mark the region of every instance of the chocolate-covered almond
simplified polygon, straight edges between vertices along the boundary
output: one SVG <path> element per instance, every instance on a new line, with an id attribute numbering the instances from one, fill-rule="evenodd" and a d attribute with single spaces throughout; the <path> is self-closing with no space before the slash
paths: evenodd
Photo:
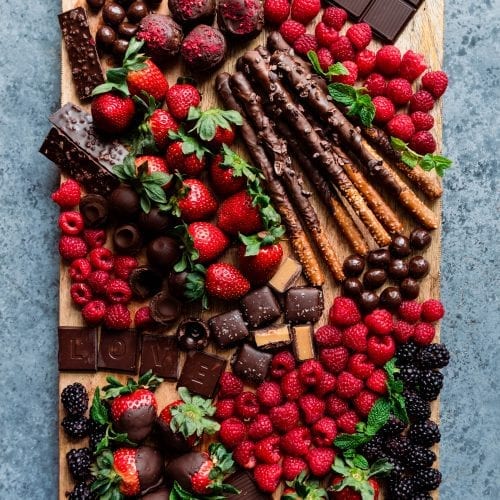
<path id="1" fill-rule="evenodd" d="M 371 291 L 367 290 L 362 292 L 358 300 L 358 303 L 363 312 L 367 313 L 373 310 L 378 307 L 379 303 L 379 298 L 377 294 Z"/>
<path id="2" fill-rule="evenodd" d="M 419 296 L 420 288 L 418 281 L 411 277 L 406 277 L 400 284 L 400 290 L 403 298 L 410 300 L 416 299 Z"/>
<path id="3" fill-rule="evenodd" d="M 422 228 L 417 228 L 411 232 L 410 237 L 410 244 L 412 249 L 417 250 L 422 250 L 426 248 L 430 245 L 432 239 L 428 231 Z"/>
<path id="4" fill-rule="evenodd" d="M 136 23 L 145 17 L 148 13 L 148 7 L 144 1 L 137 0 L 130 5 L 127 10 L 127 16 L 128 20 L 132 23 Z"/>
<path id="5" fill-rule="evenodd" d="M 380 249 L 374 250 L 369 253 L 366 260 L 369 266 L 378 268 L 387 269 L 391 259 L 390 251 L 386 248 L 382 248 Z"/>
<path id="6" fill-rule="evenodd" d="M 115 30 L 111 26 L 105 25 L 98 29 L 96 36 L 96 41 L 99 48 L 106 50 L 112 50 L 113 45 L 117 38 Z"/>
<path id="7" fill-rule="evenodd" d="M 150 265 L 164 272 L 170 270 L 173 266 L 181 257 L 181 252 L 179 244 L 176 239 L 166 236 L 161 236 L 151 241 L 148 245 L 146 251 L 147 257 Z"/>
<path id="8" fill-rule="evenodd" d="M 120 24 L 124 20 L 126 16 L 126 12 L 122 6 L 115 2 L 111 2 L 104 5 L 102 12 L 102 16 L 105 23 L 112 26 L 116 26 Z"/>
<path id="9" fill-rule="evenodd" d="M 409 274 L 412 278 L 416 279 L 420 279 L 426 276 L 429 272 L 429 263 L 424 257 L 420 256 L 416 256 L 409 260 Z"/>
<path id="10" fill-rule="evenodd" d="M 384 284 L 387 279 L 387 274 L 385 270 L 381 268 L 373 268 L 365 272 L 363 276 L 363 287 L 369 290 L 374 290 L 378 288 Z"/>
<path id="11" fill-rule="evenodd" d="M 364 269 L 365 265 L 365 259 L 361 255 L 355 254 L 350 255 L 344 260 L 343 267 L 344 272 L 347 277 L 356 277 L 360 276 Z"/>
<path id="12" fill-rule="evenodd" d="M 393 256 L 398 257 L 404 257 L 408 256 L 411 252 L 410 243 L 408 238 L 402 235 L 396 235 L 393 239 L 389 247 L 390 252 Z"/>

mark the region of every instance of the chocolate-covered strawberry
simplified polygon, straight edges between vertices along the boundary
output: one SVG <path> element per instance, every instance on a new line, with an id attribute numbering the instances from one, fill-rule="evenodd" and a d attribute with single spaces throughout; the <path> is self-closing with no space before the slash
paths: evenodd
<path id="1" fill-rule="evenodd" d="M 160 452 L 154 448 L 147 446 L 141 446 L 136 448 L 124 447 L 114 451 L 106 450 L 97 457 L 97 461 L 92 467 L 92 474 L 95 479 L 91 487 L 92 492 L 99 498 L 103 498 L 115 500 L 121 500 L 126 497 L 142 495 L 154 490 L 163 483 L 164 460 Z"/>
<path id="2" fill-rule="evenodd" d="M 122 385 L 117 379 L 111 376 L 107 378 L 108 386 L 104 387 L 104 398 L 112 401 L 110 406 L 112 422 L 115 428 L 122 433 L 126 433 L 129 439 L 134 442 L 140 442 L 146 438 L 150 433 L 157 416 L 157 401 L 152 391 L 164 380 L 153 375 L 150 370 L 139 378 L 137 382 L 130 378 L 127 381 L 126 385 Z"/>
<path id="3" fill-rule="evenodd" d="M 180 399 L 169 404 L 161 412 L 157 419 L 157 429 L 163 443 L 167 449 L 179 452 L 184 452 L 188 451 L 199 442 L 204 433 L 211 435 L 218 431 L 220 427 L 219 423 L 211 418 L 214 414 L 216 409 L 211 399 L 206 399 L 197 395 L 191 395 L 185 387 L 179 387 L 178 392 Z"/>

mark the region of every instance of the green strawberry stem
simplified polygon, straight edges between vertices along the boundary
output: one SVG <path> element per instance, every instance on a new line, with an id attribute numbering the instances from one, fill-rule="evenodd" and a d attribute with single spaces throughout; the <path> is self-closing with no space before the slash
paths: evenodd
<path id="1" fill-rule="evenodd" d="M 224 110 L 216 108 L 213 108 L 203 111 L 198 107 L 190 107 L 187 120 L 196 122 L 189 132 L 195 132 L 203 141 L 208 142 L 215 138 L 217 127 L 225 129 L 231 129 L 232 124 L 240 126 L 243 122 L 242 116 L 239 112 L 232 110 Z"/>
<path id="2" fill-rule="evenodd" d="M 105 379 L 109 384 L 103 388 L 104 394 L 103 398 L 107 400 L 112 399 L 125 394 L 130 394 L 140 388 L 144 388 L 153 391 L 164 381 L 164 379 L 156 376 L 150 370 L 145 373 L 136 381 L 129 377 L 125 385 L 124 385 L 113 376 L 109 376 Z"/>
<path id="3" fill-rule="evenodd" d="M 307 500 L 314 500 L 327 499 L 328 495 L 326 490 L 320 486 L 319 482 L 315 480 L 309 480 L 307 473 L 303 471 L 292 481 L 287 481 L 286 485 L 294 490 L 293 492 L 287 493 L 282 496 L 280 500 L 298 500 L 302 499 Z"/>
<path id="4" fill-rule="evenodd" d="M 122 480 L 121 476 L 114 470 L 113 465 L 114 461 L 112 452 L 110 450 L 106 450 L 96 458 L 96 463 L 91 466 L 91 474 L 95 479 L 91 485 L 91 491 L 101 500 L 121 500 L 125 498 L 123 494 L 119 491 L 119 487 Z"/>
<path id="5" fill-rule="evenodd" d="M 172 500 L 224 500 L 226 497 L 223 495 L 204 495 L 196 494 L 196 496 L 188 491 L 182 488 L 178 482 L 174 481 L 173 487 L 170 493 L 169 499 Z M 234 489 L 235 491 L 233 493 L 239 494 L 241 491 Z"/>
<path id="6" fill-rule="evenodd" d="M 182 126 L 181 126 L 177 132 L 169 131 L 169 138 L 172 140 L 177 140 L 182 141 L 182 151 L 184 155 L 195 154 L 198 159 L 201 160 L 205 154 L 211 154 L 210 150 L 204 146 L 198 141 L 196 137 L 187 134 Z"/>

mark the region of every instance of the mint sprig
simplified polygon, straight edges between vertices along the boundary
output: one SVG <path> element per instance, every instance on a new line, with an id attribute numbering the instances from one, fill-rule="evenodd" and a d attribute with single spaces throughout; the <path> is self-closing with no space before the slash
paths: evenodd
<path id="1" fill-rule="evenodd" d="M 365 127 L 371 127 L 375 114 L 375 108 L 370 96 L 366 92 L 366 88 L 354 88 L 353 86 L 341 83 L 333 83 L 328 85 L 328 91 L 333 100 L 342 104 L 347 107 L 347 116 L 357 116 Z"/>
<path id="2" fill-rule="evenodd" d="M 311 50 L 306 54 L 314 70 L 320 75 L 328 79 L 329 79 L 333 76 L 343 75 L 347 75 L 350 73 L 345 66 L 341 62 L 337 62 L 332 65 L 325 71 L 323 69 L 320 64 L 318 56 L 316 52 Z"/>
<path id="3" fill-rule="evenodd" d="M 243 122 L 242 116 L 239 112 L 232 110 L 225 110 L 214 108 L 203 111 L 198 107 L 190 107 L 187 119 L 189 121 L 195 121 L 195 125 L 188 132 L 196 132 L 200 139 L 207 142 L 213 140 L 217 131 L 217 127 L 220 127 L 224 129 L 232 129 L 232 124 L 240 126 Z"/>
<path id="4" fill-rule="evenodd" d="M 396 366 L 396 358 L 393 358 L 385 364 L 384 367 L 388 377 L 387 383 L 388 395 L 388 401 L 390 405 L 391 413 L 405 423 L 409 423 L 408 415 L 406 409 L 405 399 L 403 395 L 404 386 L 402 380 L 396 380 L 395 375 L 399 370 Z"/>

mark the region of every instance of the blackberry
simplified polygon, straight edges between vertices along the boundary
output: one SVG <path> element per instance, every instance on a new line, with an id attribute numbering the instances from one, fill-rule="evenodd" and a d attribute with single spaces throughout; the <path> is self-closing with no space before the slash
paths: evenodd
<path id="1" fill-rule="evenodd" d="M 420 492 L 422 493 L 417 493 L 412 496 L 411 495 L 411 500 L 432 500 L 432 496 L 425 492 Z"/>
<path id="2" fill-rule="evenodd" d="M 431 345 L 424 346 L 417 355 L 416 358 L 417 361 L 422 368 L 431 369 L 443 368 L 448 365 L 450 358 L 450 354 L 448 350 L 444 344 L 429 344 Z"/>
<path id="3" fill-rule="evenodd" d="M 437 424 L 429 419 L 424 421 L 418 422 L 411 425 L 410 426 L 408 435 L 413 443 L 422 445 L 427 448 L 440 441 L 440 432 Z"/>
<path id="4" fill-rule="evenodd" d="M 404 459 L 410 449 L 411 445 L 411 441 L 407 437 L 403 436 L 398 436 L 391 438 L 385 442 L 384 447 L 388 454 L 395 458 Z"/>
<path id="5" fill-rule="evenodd" d="M 420 370 L 413 365 L 402 366 L 399 373 L 397 373 L 397 378 L 402 380 L 405 388 L 413 388 L 418 383 L 420 376 Z"/>
<path id="6" fill-rule="evenodd" d="M 399 459 L 389 456 L 386 457 L 387 462 L 391 464 L 393 468 L 390 472 L 388 477 L 390 481 L 398 480 L 400 478 L 404 475 L 406 471 L 406 467 L 405 466 Z"/>
<path id="7" fill-rule="evenodd" d="M 426 492 L 438 488 L 441 483 L 442 479 L 442 475 L 440 471 L 436 469 L 432 468 L 426 468 L 415 472 L 413 476 L 413 480 L 416 492 Z"/>
<path id="8" fill-rule="evenodd" d="M 373 462 L 380 458 L 384 457 L 383 444 L 383 440 L 382 436 L 374 436 L 369 442 L 362 445 L 359 450 L 361 455 L 363 455 L 369 462 Z"/>
<path id="9" fill-rule="evenodd" d="M 431 410 L 430 403 L 419 396 L 416 392 L 410 391 L 405 391 L 403 395 L 405 399 L 407 413 L 411 420 L 416 421 L 425 420 L 429 418 L 431 414 Z"/>
<path id="10" fill-rule="evenodd" d="M 402 366 L 414 363 L 415 356 L 417 355 L 419 348 L 414 342 L 410 341 L 408 343 L 399 345 L 397 349 L 395 354 L 397 361 L 397 366 Z"/>
<path id="11" fill-rule="evenodd" d="M 79 482 L 68 496 L 68 500 L 95 500 L 95 495 L 91 491 L 90 485 L 83 482 Z"/>
<path id="12" fill-rule="evenodd" d="M 410 477 L 405 477 L 395 480 L 390 480 L 389 485 L 388 498 L 391 500 L 410 500 L 413 496 L 415 490 L 412 478 Z"/>
<path id="13" fill-rule="evenodd" d="M 82 415 L 87 411 L 89 400 L 88 394 L 85 388 L 82 384 L 76 382 L 65 387 L 61 393 L 61 402 L 66 411 L 70 415 Z"/>
<path id="14" fill-rule="evenodd" d="M 90 419 L 88 424 L 89 434 L 89 447 L 92 452 L 96 451 L 97 446 L 102 439 L 105 435 L 107 426 L 104 424 L 100 424 L 94 420 Z"/>
<path id="15" fill-rule="evenodd" d="M 423 469 L 429 467 L 433 464 L 436 459 L 435 453 L 428 449 L 419 445 L 411 446 L 404 458 L 405 465 L 412 470 L 416 470 Z"/>
<path id="16" fill-rule="evenodd" d="M 67 416 L 62 420 L 61 425 L 68 436 L 75 439 L 80 439 L 88 435 L 88 419 L 83 416 L 72 416 Z"/>
<path id="17" fill-rule="evenodd" d="M 380 433 L 382 436 L 389 437 L 397 436 L 405 429 L 406 425 L 402 421 L 395 417 L 396 416 L 391 415 L 386 423 L 381 429 Z"/>
<path id="18" fill-rule="evenodd" d="M 416 386 L 416 390 L 421 396 L 424 400 L 431 401 L 435 400 L 438 396 L 443 386 L 444 375 L 438 371 L 426 370 L 421 370 Z"/>
<path id="19" fill-rule="evenodd" d="M 66 455 L 66 457 L 68 468 L 72 476 L 75 481 L 83 481 L 90 477 L 90 468 L 92 460 L 92 454 L 89 448 L 81 448 L 79 449 L 71 449 Z"/>

